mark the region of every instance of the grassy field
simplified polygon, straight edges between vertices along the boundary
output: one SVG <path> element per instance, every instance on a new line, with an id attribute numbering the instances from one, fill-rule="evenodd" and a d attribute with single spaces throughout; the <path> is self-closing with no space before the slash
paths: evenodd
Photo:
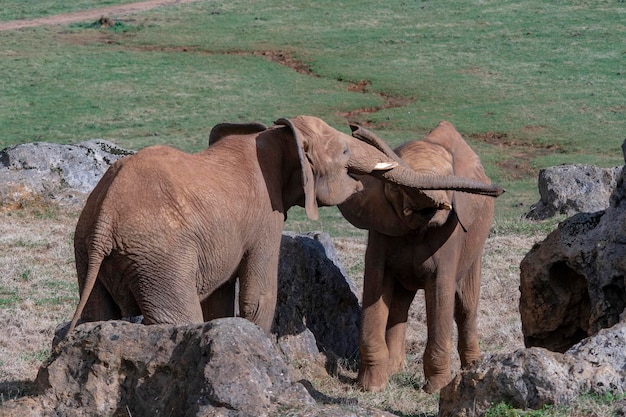
<path id="1" fill-rule="evenodd" d="M 585 162 L 605 166 L 621 165 L 626 111 L 624 101 L 626 66 L 624 44 L 626 7 L 618 1 L 558 1 L 404 2 L 391 4 L 374 1 L 295 1 L 286 3 L 266 0 L 253 3 L 205 1 L 163 8 L 122 18 L 111 28 L 94 27 L 93 22 L 56 27 L 45 27 L 2 32 L 0 47 L 0 147 L 31 141 L 75 142 L 100 136 L 134 149 L 162 142 L 193 152 L 206 146 L 209 129 L 218 122 L 258 120 L 270 124 L 276 117 L 310 114 L 321 117 L 336 127 L 347 129 L 347 120 L 365 123 L 394 145 L 421 136 L 443 119 L 451 120 L 482 157 L 489 175 L 510 191 L 499 200 L 497 218 L 517 217 L 536 201 L 536 174 L 540 168 L 561 163 Z M 48 8 L 56 10 L 63 2 L 49 2 Z"/>
<path id="2" fill-rule="evenodd" d="M 35 141 L 70 143 L 101 137 L 135 150 L 153 144 L 168 144 L 190 152 L 206 147 L 210 128 L 218 122 L 257 120 L 269 124 L 278 117 L 306 114 L 318 116 L 347 133 L 349 121 L 365 124 L 393 145 L 421 137 L 441 120 L 451 120 L 481 157 L 490 177 L 508 190 L 496 203 L 496 217 L 485 260 L 481 318 L 484 351 L 508 351 L 522 346 L 517 309 L 519 262 L 535 241 L 542 239 L 557 221 L 538 224 L 518 219 L 538 198 L 536 184 L 539 168 L 565 163 L 589 163 L 606 167 L 624 164 L 620 146 L 626 136 L 626 4 L 617 0 L 572 1 L 508 0 L 382 2 L 378 1 L 206 1 L 155 9 L 114 19 L 115 25 L 106 28 L 92 22 L 0 32 L 0 147 Z M 35 209 L 0 215 L 0 317 L 9 338 L 0 338 L 0 397 L 9 397 L 26 387 L 48 352 L 53 326 L 71 316 L 77 297 L 70 240 L 77 214 Z M 414 390 L 422 383 L 420 358 L 424 339 L 423 306 L 416 302 L 410 348 L 416 361 L 385 394 L 361 394 L 335 378 L 315 381 L 329 395 L 358 396 L 359 401 L 407 416 L 430 415 L 436 412 L 436 398 Z M 336 209 L 322 209 L 319 223 L 308 222 L 300 209 L 291 209 L 286 229 L 297 231 L 326 230 L 335 240 L 352 279 L 360 279 L 365 234 L 345 223 Z M 0 21 L 32 18 L 121 3 L 125 1 L 0 1 Z M 543 415 L 589 415 L 578 407 Z"/>

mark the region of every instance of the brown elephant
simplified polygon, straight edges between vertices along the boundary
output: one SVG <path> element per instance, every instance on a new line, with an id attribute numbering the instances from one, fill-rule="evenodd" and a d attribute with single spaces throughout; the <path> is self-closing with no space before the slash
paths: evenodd
<path id="1" fill-rule="evenodd" d="M 488 196 L 454 191 L 418 191 L 381 181 L 374 177 L 362 177 L 364 189 L 339 206 L 344 217 L 357 227 L 369 230 L 365 261 L 362 321 L 360 335 L 360 365 L 358 382 L 365 390 L 378 391 L 385 387 L 390 376 L 403 368 L 405 357 L 405 338 L 409 307 L 418 289 L 424 289 L 427 315 L 428 338 L 423 360 L 426 380 L 424 391 L 436 392 L 450 381 L 450 356 L 453 321 L 457 323 L 459 336 L 458 349 L 463 367 L 480 357 L 477 329 L 477 306 L 479 298 L 482 250 L 493 219 L 494 199 Z M 395 150 L 403 163 L 422 175 L 444 176 L 456 175 L 490 183 L 477 156 L 450 123 L 442 122 L 421 141 L 411 141 Z M 353 127 L 353 136 L 373 135 L 365 129 Z"/>
<path id="2" fill-rule="evenodd" d="M 318 205 L 334 205 L 342 202 L 363 187 L 353 174 L 376 174 L 386 181 L 395 181 L 412 187 L 423 183 L 426 187 L 453 185 L 463 181 L 408 174 L 397 163 L 371 145 L 334 129 L 318 118 L 302 116 L 290 120 L 281 118 L 270 129 L 261 124 L 221 124 L 212 129 L 209 148 L 193 155 L 165 146 L 148 147 L 113 164 L 92 192 L 78 221 L 74 241 L 80 300 L 68 331 L 72 331 L 78 320 L 93 321 L 143 315 L 145 324 L 164 323 L 179 324 L 201 322 L 216 317 L 234 315 L 233 291 L 235 278 L 240 282 L 239 305 L 241 315 L 269 331 L 274 314 L 277 291 L 277 266 L 282 228 L 288 209 L 294 205 L 302 205 L 311 219 L 318 219 Z M 488 184 L 466 182 L 466 186 L 493 191 Z"/>

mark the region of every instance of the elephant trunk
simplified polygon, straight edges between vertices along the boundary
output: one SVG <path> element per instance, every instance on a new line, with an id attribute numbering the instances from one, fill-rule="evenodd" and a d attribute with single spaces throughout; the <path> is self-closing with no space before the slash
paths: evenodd
<path id="1" fill-rule="evenodd" d="M 497 197 L 505 191 L 500 186 L 478 181 L 470 178 L 447 175 L 421 174 L 409 169 L 402 167 L 398 167 L 392 170 L 373 173 L 384 181 L 411 188 L 417 188 L 421 190 L 450 190 L 482 195 L 492 197 Z"/>
<path id="2" fill-rule="evenodd" d="M 352 132 L 352 136 L 375 147 L 377 149 L 403 166 L 408 167 L 405 161 L 400 158 L 387 143 L 370 130 L 354 124 L 350 124 L 350 128 Z"/>
<path id="3" fill-rule="evenodd" d="M 430 174 L 420 174 L 411 169 L 391 148 L 388 144 L 372 132 L 358 125 L 351 124 L 352 136 L 372 146 L 382 152 L 388 157 L 397 162 L 399 166 L 391 170 L 378 172 L 376 175 L 385 181 L 393 183 L 410 188 L 424 190 L 451 190 L 494 197 L 501 195 L 504 191 L 501 187 L 467 178 L 454 176 L 441 176 Z"/>

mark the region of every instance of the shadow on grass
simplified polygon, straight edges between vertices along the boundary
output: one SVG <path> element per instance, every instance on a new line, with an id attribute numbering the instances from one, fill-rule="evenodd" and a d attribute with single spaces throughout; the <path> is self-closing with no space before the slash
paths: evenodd
<path id="1" fill-rule="evenodd" d="M 5 401 L 18 399 L 27 396 L 32 396 L 36 395 L 36 385 L 34 381 L 28 380 L 20 380 L 16 381 L 12 381 L 0 382 L 0 405 Z"/>

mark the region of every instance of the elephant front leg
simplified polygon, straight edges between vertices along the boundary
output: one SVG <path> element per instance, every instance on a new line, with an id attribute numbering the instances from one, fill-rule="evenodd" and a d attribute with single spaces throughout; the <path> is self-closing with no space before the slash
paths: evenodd
<path id="1" fill-rule="evenodd" d="M 239 307 L 241 316 L 251 321 L 261 327 L 266 333 L 270 332 L 273 321 L 277 297 L 277 287 L 278 253 L 280 246 L 278 243 L 275 251 L 265 247 L 259 250 L 249 252 L 242 261 L 239 268 Z"/>
<path id="2" fill-rule="evenodd" d="M 377 249 L 370 236 L 366 256 L 364 282 L 362 319 L 359 344 L 360 354 L 360 365 L 357 381 L 362 388 L 368 391 L 380 391 L 385 387 L 388 381 L 388 370 L 389 354 L 386 342 L 386 330 L 389 313 L 389 306 L 393 289 L 392 283 L 384 280 L 384 260 L 380 259 Z"/>
<path id="3" fill-rule="evenodd" d="M 426 280 L 425 289 L 425 295 L 427 318 L 428 338 L 423 360 L 426 383 L 423 389 L 428 393 L 435 393 L 450 382 L 451 378 L 450 359 L 456 283 L 453 274 L 438 274 L 437 276 Z"/>

